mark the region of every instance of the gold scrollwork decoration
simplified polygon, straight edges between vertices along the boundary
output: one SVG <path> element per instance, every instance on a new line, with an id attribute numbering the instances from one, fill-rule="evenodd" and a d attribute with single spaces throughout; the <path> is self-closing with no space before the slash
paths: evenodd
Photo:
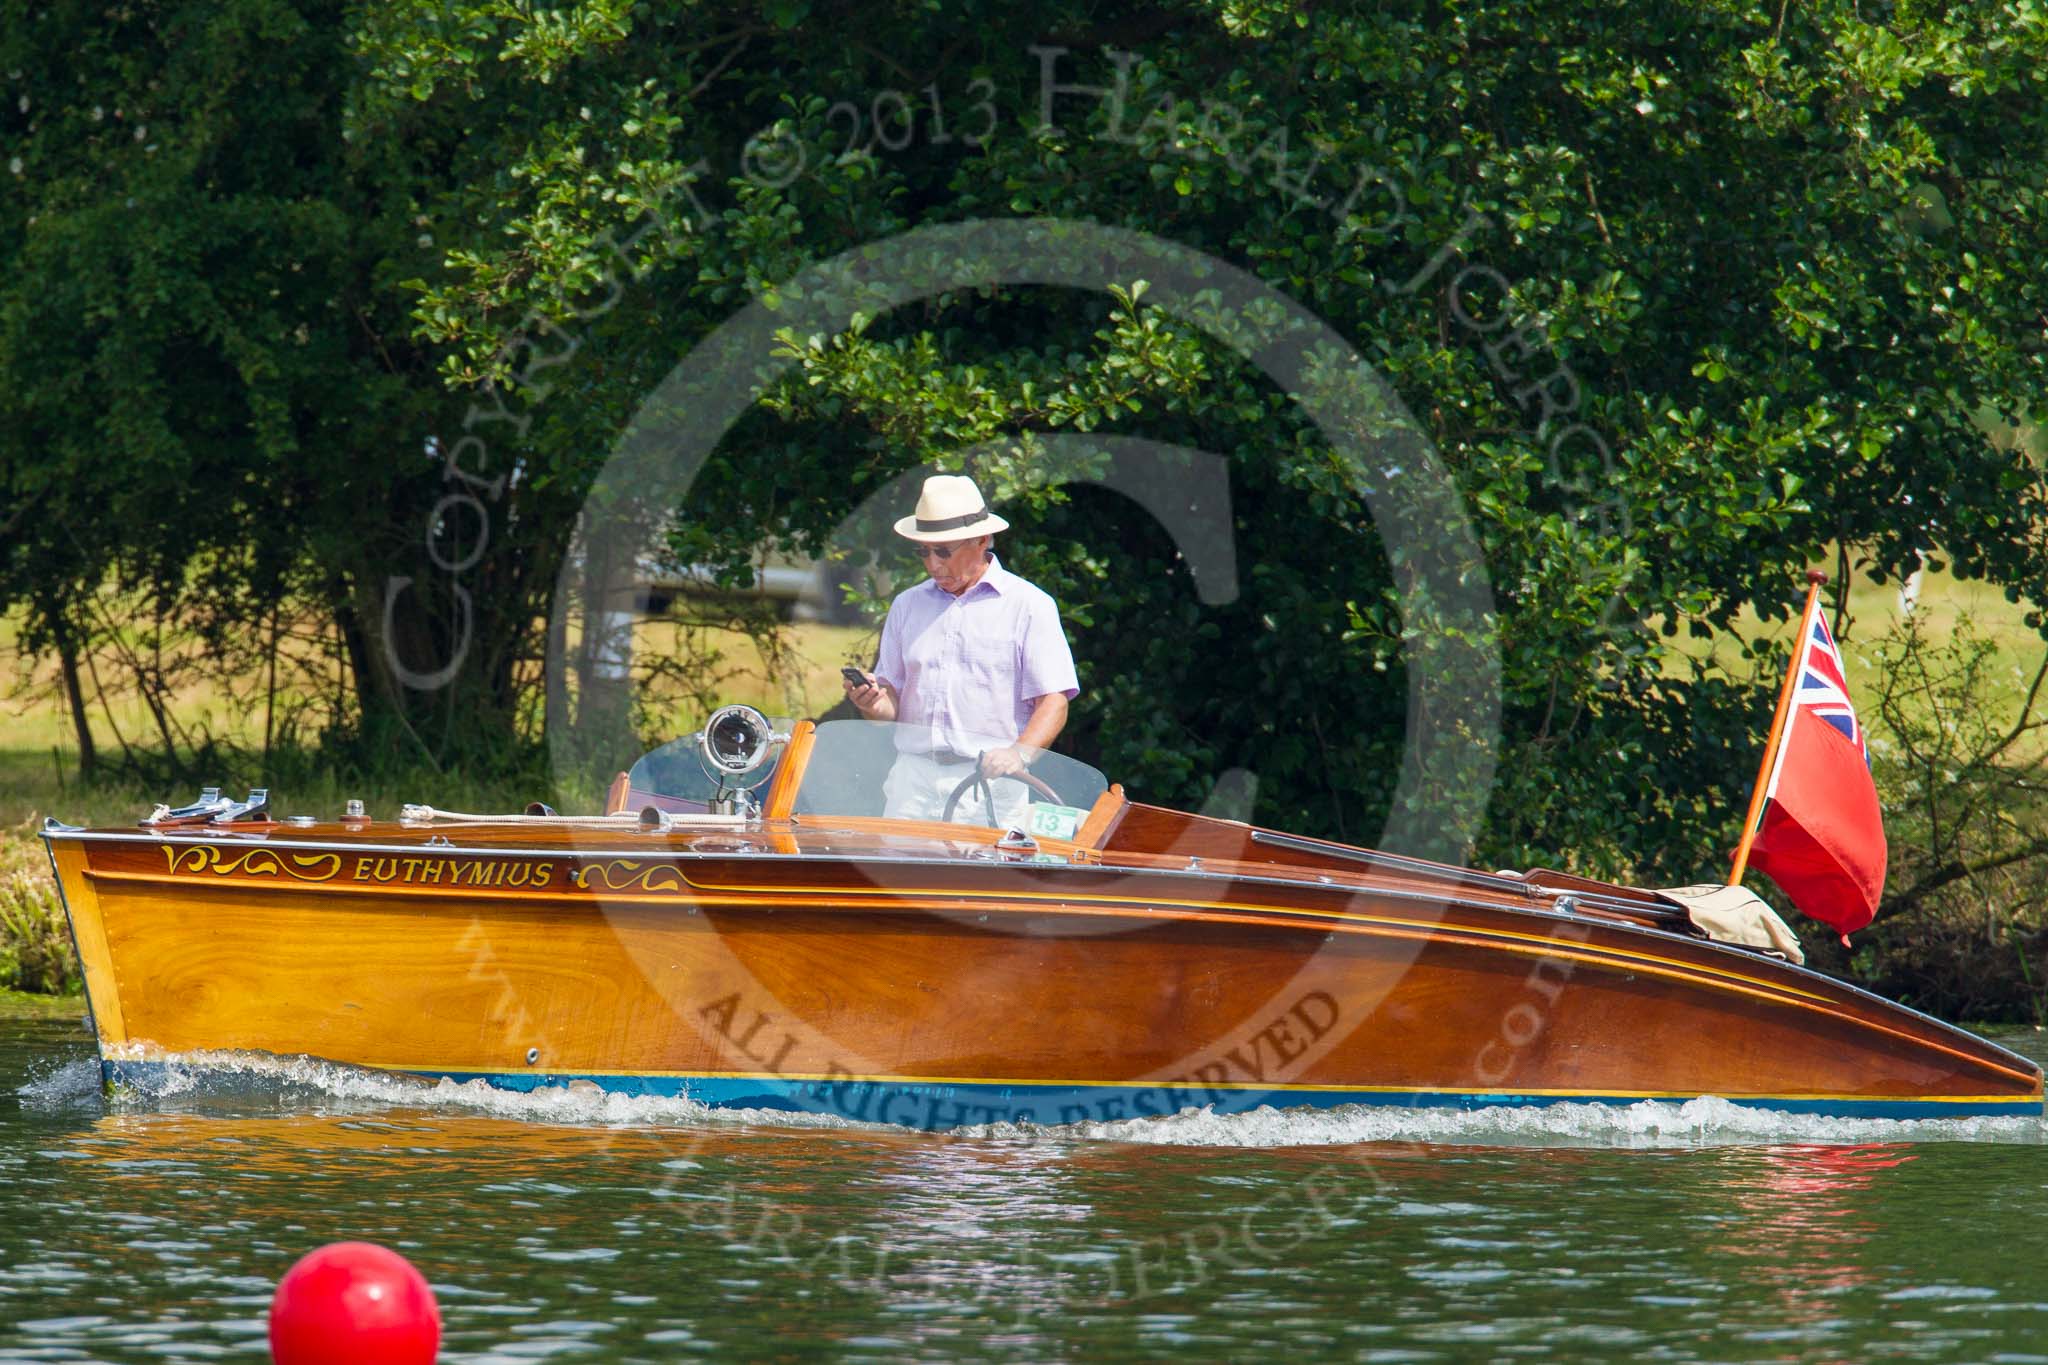
<path id="1" fill-rule="evenodd" d="M 585 887 L 599 891 L 633 891 L 686 893 L 688 889 L 678 869 L 671 865 L 630 859 L 604 861 L 583 864 L 579 880 Z"/>
<path id="2" fill-rule="evenodd" d="M 205 873 L 226 877 L 239 873 L 245 876 L 283 876 L 305 882 L 325 882 L 337 876 L 342 864 L 339 853 L 302 854 L 296 853 L 281 854 L 275 849 L 260 848 L 238 851 L 213 845 L 184 846 L 164 844 L 170 873 L 186 872 Z"/>

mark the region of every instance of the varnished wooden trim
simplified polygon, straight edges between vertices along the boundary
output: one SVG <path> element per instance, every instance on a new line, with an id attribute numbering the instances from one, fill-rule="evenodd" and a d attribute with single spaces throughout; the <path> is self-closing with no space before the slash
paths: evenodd
<path id="1" fill-rule="evenodd" d="M 1121 784 L 1111 784 L 1094 804 L 1075 834 L 1073 842 L 1082 847 L 1094 850 L 1099 848 L 1129 805 Z"/>
<path id="2" fill-rule="evenodd" d="M 119 991 L 96 888 L 89 883 L 83 846 L 61 848 L 52 843 L 51 849 L 60 891 L 71 925 L 75 947 L 79 954 L 95 1028 L 102 1046 L 126 1042 L 127 1038 Z"/>
<path id="3" fill-rule="evenodd" d="M 810 761 L 816 740 L 816 724 L 806 718 L 796 724 L 763 804 L 763 817 L 771 821 L 787 820 L 791 816 L 799 786 Z"/>
<path id="4" fill-rule="evenodd" d="M 928 838 L 936 841 L 991 846 L 1005 833 L 989 826 L 880 816 L 827 815 L 792 815 L 788 821 L 794 828 Z M 1040 840 L 1041 844 L 1057 844 L 1062 841 Z"/>

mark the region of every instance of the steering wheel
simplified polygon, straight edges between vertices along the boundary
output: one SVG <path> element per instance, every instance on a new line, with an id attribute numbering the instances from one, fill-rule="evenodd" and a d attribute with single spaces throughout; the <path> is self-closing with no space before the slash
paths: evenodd
<path id="1" fill-rule="evenodd" d="M 949 824 L 959 802 L 978 783 L 983 795 L 989 828 L 999 828 L 989 779 L 981 772 L 979 755 L 973 769 L 956 787 L 946 801 L 941 819 Z M 1022 782 L 1054 803 L 1059 801 L 1059 794 L 1041 779 L 1024 770 L 999 776 Z"/>

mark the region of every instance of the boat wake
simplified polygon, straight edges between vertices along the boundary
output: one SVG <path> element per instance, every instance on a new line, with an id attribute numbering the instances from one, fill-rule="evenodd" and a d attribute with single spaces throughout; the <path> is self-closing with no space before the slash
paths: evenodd
<path id="1" fill-rule="evenodd" d="M 27 1081 L 16 1089 L 16 1096 L 25 1109 L 56 1110 L 87 1104 L 96 1100 L 99 1088 L 100 1067 L 96 1060 L 74 1058 L 60 1062 L 43 1070 L 32 1067 Z"/>
<path id="2" fill-rule="evenodd" d="M 1083 1143 L 1261 1148 L 1400 1143 L 1521 1147 L 1678 1148 L 1783 1143 L 1961 1142 L 2048 1145 L 2048 1116 L 1902 1120 L 1823 1117 L 1760 1109 L 1706 1096 L 1686 1101 L 1646 1101 L 1625 1105 L 1577 1103 L 1470 1111 L 1364 1105 L 1322 1110 L 1262 1108 L 1237 1114 L 1190 1108 L 1171 1116 L 1051 1125 L 1001 1123 L 958 1128 L 934 1140 L 972 1140 L 998 1144 Z M 855 1132 L 906 1132 L 829 1113 L 712 1107 L 687 1098 L 610 1093 L 586 1081 L 516 1093 L 473 1081 L 429 1080 L 311 1059 L 231 1052 L 169 1055 L 133 1045 L 118 1054 L 125 1076 L 110 1102 L 117 1108 L 168 1108 L 226 1112 L 379 1112 L 398 1109 L 440 1109 L 550 1124 L 676 1128 L 767 1126 Z M 17 1092 L 26 1105 L 50 1107 L 81 1102 L 97 1090 L 98 1066 L 74 1060 L 30 1081 Z"/>
<path id="3" fill-rule="evenodd" d="M 613 1094 L 585 1080 L 521 1092 L 492 1086 L 481 1080 L 429 1079 L 309 1058 L 238 1052 L 164 1053 L 147 1045 L 132 1044 L 111 1051 L 123 1071 L 110 1102 L 118 1107 L 248 1111 L 252 1106 L 268 1112 L 382 1112 L 394 1109 L 443 1109 L 531 1122 L 597 1126 L 733 1126 L 764 1122 L 785 1126 L 831 1129 L 883 1129 L 834 1115 L 715 1108 L 684 1097 Z M 98 1067 L 86 1062 L 96 1084 Z"/>
<path id="4" fill-rule="evenodd" d="M 1784 1143 L 1859 1144 L 1886 1142 L 1978 1142 L 2048 1145 L 2048 1118 L 2008 1116 L 1910 1120 L 1835 1118 L 1753 1108 L 1711 1096 L 1683 1101 L 1645 1101 L 1624 1105 L 1576 1102 L 1470 1111 L 1363 1105 L 1317 1110 L 1263 1108 L 1233 1115 L 1190 1109 L 1170 1117 L 1084 1122 L 1052 1128 L 1003 1124 L 956 1130 L 954 1135 L 1003 1140 L 1045 1137 L 1158 1145 L 1269 1148 L 1404 1143 L 1486 1146 L 1662 1149 Z"/>

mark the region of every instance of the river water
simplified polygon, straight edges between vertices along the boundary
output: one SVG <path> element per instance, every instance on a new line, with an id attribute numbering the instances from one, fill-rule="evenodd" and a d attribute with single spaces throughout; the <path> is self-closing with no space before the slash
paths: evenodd
<path id="1" fill-rule="evenodd" d="M 953 1136 L 711 1115 L 685 1102 L 421 1087 L 324 1066 L 253 1061 L 234 1077 L 197 1084 L 175 1072 L 156 1093 L 101 1099 L 90 1041 L 76 1022 L 0 1021 L 0 1361 L 262 1361 L 271 1287 L 296 1256 L 326 1241 L 363 1238 L 400 1248 L 432 1281 L 444 1313 L 444 1361 L 660 1361 L 701 1357 L 1043 1360 L 1283 1356 L 1390 1361 L 1503 1359 L 2048 1361 L 2048 1127 L 2041 1121 L 1852 1122 L 1760 1114 L 1709 1101 L 1461 1116 L 1378 1110 L 1177 1119 Z"/>

